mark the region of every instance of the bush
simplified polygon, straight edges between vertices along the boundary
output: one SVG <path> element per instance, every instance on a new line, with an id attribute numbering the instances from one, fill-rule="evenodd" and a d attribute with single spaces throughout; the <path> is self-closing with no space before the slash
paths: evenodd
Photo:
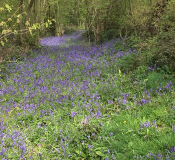
<path id="1" fill-rule="evenodd" d="M 175 71 L 175 62 L 174 64 L 175 60 L 175 28 L 173 28 L 167 32 L 163 32 L 159 33 L 158 37 L 157 38 L 158 43 L 157 44 L 156 46 L 157 50 L 153 53 L 153 57 L 152 61 L 156 61 L 158 66 L 161 68 L 163 68 L 163 66 L 166 66 L 172 68 L 173 71 Z"/>
<path id="2" fill-rule="evenodd" d="M 134 70 L 138 67 L 138 64 L 136 63 L 140 62 L 138 60 L 138 54 L 132 53 L 133 54 L 124 55 L 122 58 L 118 59 L 118 65 L 119 69 L 123 72 L 130 72 Z"/>
<path id="3" fill-rule="evenodd" d="M 70 35 L 75 32 L 76 32 L 76 29 L 72 27 L 68 27 L 64 28 L 64 31 L 65 29 L 64 34 L 69 35 Z"/>
<path id="4" fill-rule="evenodd" d="M 100 37 L 98 41 L 99 44 L 104 43 L 102 42 L 108 41 L 112 39 L 115 39 L 116 37 L 116 30 L 115 29 L 112 29 L 108 30 L 106 32 L 102 31 L 100 33 Z"/>

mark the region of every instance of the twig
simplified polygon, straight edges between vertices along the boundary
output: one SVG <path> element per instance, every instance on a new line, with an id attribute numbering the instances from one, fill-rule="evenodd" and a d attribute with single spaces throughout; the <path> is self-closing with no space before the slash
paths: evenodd
<path id="1" fill-rule="evenodd" d="M 61 153 L 58 149 L 53 146 L 52 146 L 57 152 L 61 154 Z"/>
<path id="2" fill-rule="evenodd" d="M 23 29 L 23 30 L 19 30 L 15 32 L 9 32 L 10 33 L 4 34 L 4 35 L 3 34 L 0 34 L 0 40 L 9 35 L 11 34 L 14 34 L 20 32 L 26 31 L 25 33 L 22 33 L 22 34 L 28 33 L 29 32 L 29 29 Z M 43 23 L 41 26 L 43 26 L 45 24 Z M 33 29 L 31 28 L 31 30 L 36 30 L 36 29 Z M 3 35 L 3 36 L 2 36 Z"/>
<path id="3" fill-rule="evenodd" d="M 20 58 L 19 58 L 15 61 L 8 61 L 4 60 L 0 61 L 0 64 L 4 62 L 13 63 L 17 63 Z"/>

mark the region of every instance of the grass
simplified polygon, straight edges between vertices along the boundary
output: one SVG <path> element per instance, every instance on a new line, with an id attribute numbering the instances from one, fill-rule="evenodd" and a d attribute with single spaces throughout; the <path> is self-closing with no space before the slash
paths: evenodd
<path id="1" fill-rule="evenodd" d="M 27 57 L 18 63 L 6 65 L 7 74 L 3 73 L 6 78 L 0 82 L 0 96 L 1 100 L 0 105 L 0 155 L 1 159 L 18 159 L 22 160 L 27 159 L 60 159 L 87 160 L 92 159 L 97 160 L 124 159 L 128 160 L 135 159 L 174 159 L 175 153 L 175 147 L 174 143 L 175 135 L 175 104 L 174 80 L 173 75 L 168 75 L 157 67 L 151 67 L 142 65 L 133 71 L 131 66 L 133 58 L 136 54 L 126 49 L 124 52 L 119 51 L 118 43 L 123 44 L 117 40 L 113 40 L 100 46 L 96 46 L 86 47 L 80 43 L 82 40 L 75 36 L 76 41 L 72 42 L 69 36 L 69 46 L 56 47 L 55 44 L 40 52 L 35 52 L 35 56 Z M 126 68 L 127 64 L 130 69 Z M 47 44 L 46 40 L 43 44 Z"/>

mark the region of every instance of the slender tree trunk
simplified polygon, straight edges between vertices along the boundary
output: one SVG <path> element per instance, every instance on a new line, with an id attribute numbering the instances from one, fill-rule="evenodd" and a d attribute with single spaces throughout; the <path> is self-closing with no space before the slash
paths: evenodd
<path id="1" fill-rule="evenodd" d="M 20 0 L 20 4 L 19 5 L 20 9 L 19 10 L 19 14 L 22 14 L 23 10 L 23 0 Z M 19 35 L 19 40 L 20 46 L 22 44 L 23 40 L 22 32 L 20 32 Z M 23 22 L 22 23 L 22 18 L 20 18 L 19 29 L 22 30 Z"/>
<path id="2" fill-rule="evenodd" d="M 60 23 L 59 22 L 59 5 L 57 1 L 56 5 L 55 18 L 56 18 L 55 29 L 55 35 L 58 36 L 59 36 L 60 33 L 59 32 Z"/>
<path id="3" fill-rule="evenodd" d="M 31 0 L 27 8 L 26 22 L 29 21 L 30 13 L 31 13 L 31 9 L 35 1 L 36 0 Z M 28 52 L 29 48 L 29 44 L 27 41 L 27 43 L 24 50 L 26 51 L 24 52 Z M 27 34 L 24 36 L 28 37 L 29 33 L 25 33 Z M 26 25 L 26 29 L 28 29 L 28 25 Z"/>
<path id="4" fill-rule="evenodd" d="M 31 9 L 35 1 L 36 0 L 31 0 L 29 6 L 28 4 L 27 12 L 26 21 L 30 21 L 29 20 Z M 27 26 L 26 26 L 27 28 L 29 27 Z"/>
<path id="5" fill-rule="evenodd" d="M 132 17 L 132 4 L 131 0 L 129 0 L 130 9 L 130 13 Z"/>
<path id="6" fill-rule="evenodd" d="M 64 25 L 64 12 L 63 14 L 64 10 L 63 5 L 62 3 L 66 4 L 66 1 L 65 0 L 61 0 L 60 2 L 59 0 L 59 5 L 57 1 L 56 6 L 56 13 L 55 11 L 56 19 L 55 34 L 55 35 L 60 36 L 62 36 L 64 33 L 64 27 L 63 29 Z"/>

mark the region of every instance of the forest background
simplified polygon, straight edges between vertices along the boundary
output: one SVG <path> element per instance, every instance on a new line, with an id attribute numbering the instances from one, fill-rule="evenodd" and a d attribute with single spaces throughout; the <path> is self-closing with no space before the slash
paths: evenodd
<path id="1" fill-rule="evenodd" d="M 175 1 L 171 0 L 128 0 L 73 0 L 22 0 L 18 1 L 12 0 L 1 0 L 0 13 L 0 38 L 1 46 L 0 50 L 1 56 L 1 61 L 10 55 L 12 57 L 17 54 L 21 54 L 29 51 L 32 46 L 38 46 L 41 38 L 49 36 L 61 36 L 64 34 L 69 34 L 76 30 L 85 30 L 84 37 L 86 37 L 89 42 L 94 42 L 97 44 L 119 37 L 125 37 L 125 41 L 129 41 L 129 47 L 135 48 L 140 51 L 146 50 L 150 52 L 151 60 L 154 64 L 155 60 L 160 66 L 169 65 L 174 71 L 175 67 L 173 61 L 175 57 L 173 56 L 174 48 L 174 31 L 175 15 L 174 13 Z"/>

